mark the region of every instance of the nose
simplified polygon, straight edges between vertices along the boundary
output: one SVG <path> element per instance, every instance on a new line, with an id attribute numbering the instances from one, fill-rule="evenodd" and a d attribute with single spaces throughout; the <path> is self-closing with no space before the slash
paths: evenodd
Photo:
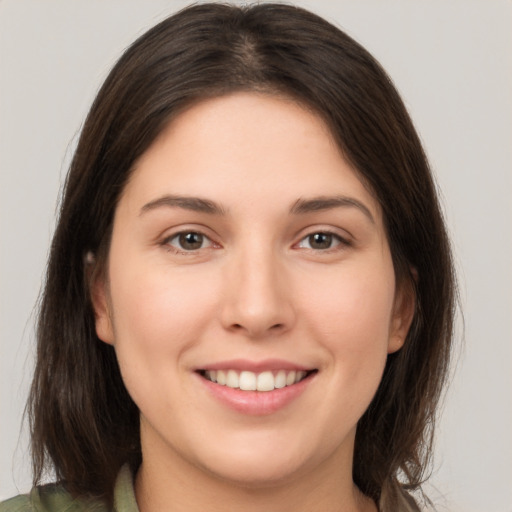
<path id="1" fill-rule="evenodd" d="M 295 321 L 295 311 L 293 306 L 290 285 L 284 263 L 275 255 L 271 249 L 262 249 L 240 252 L 231 263 L 226 273 L 224 282 L 225 292 L 222 313 L 222 322 L 225 329 L 241 333 L 252 339 L 259 339 L 285 332 L 291 328 Z"/>

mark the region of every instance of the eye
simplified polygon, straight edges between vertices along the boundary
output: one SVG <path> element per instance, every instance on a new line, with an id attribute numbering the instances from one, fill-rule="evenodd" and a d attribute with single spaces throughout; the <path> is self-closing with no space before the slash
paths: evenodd
<path id="1" fill-rule="evenodd" d="M 343 240 L 338 236 L 332 233 L 326 232 L 317 232 L 309 235 L 305 237 L 299 242 L 298 247 L 303 248 L 317 250 L 326 250 L 331 249 L 343 243 Z"/>
<path id="2" fill-rule="evenodd" d="M 178 233 L 165 241 L 165 244 L 170 246 L 180 251 L 194 251 L 208 247 L 212 246 L 212 241 L 206 236 L 201 233 L 192 231 Z"/>

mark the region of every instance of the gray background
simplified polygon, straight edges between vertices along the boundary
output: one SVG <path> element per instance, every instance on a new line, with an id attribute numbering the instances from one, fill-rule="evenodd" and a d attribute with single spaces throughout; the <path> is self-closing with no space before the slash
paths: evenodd
<path id="1" fill-rule="evenodd" d="M 512 512 L 512 306 L 511 170 L 512 166 L 512 2 L 504 0 L 363 0 L 331 1 L 298 1 L 334 22 L 367 47 L 387 69 L 404 98 L 419 131 L 438 179 L 459 269 L 465 324 L 465 342 L 439 427 L 435 471 L 429 491 L 441 510 L 456 512 Z M 28 490 L 30 482 L 26 432 L 19 430 L 32 366 L 33 346 L 33 307 L 37 298 L 53 226 L 58 195 L 81 124 L 100 83 L 121 51 L 141 32 L 187 2 L 179 1 L 86 0 L 0 0 L 0 467 L 0 499 Z M 463 337 L 460 318 L 458 340 Z"/>

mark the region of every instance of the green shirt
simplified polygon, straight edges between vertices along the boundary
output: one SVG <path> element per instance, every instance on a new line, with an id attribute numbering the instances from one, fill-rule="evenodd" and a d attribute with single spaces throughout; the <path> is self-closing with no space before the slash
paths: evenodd
<path id="1" fill-rule="evenodd" d="M 102 500 L 89 499 L 81 497 L 73 498 L 61 485 L 51 484 L 33 488 L 29 494 L 21 495 L 0 503 L 0 512 L 106 512 L 139 512 L 134 493 L 132 474 L 128 466 L 123 466 L 117 477 L 114 489 L 114 502 L 112 510 Z"/>
<path id="2" fill-rule="evenodd" d="M 33 488 L 29 494 L 21 495 L 0 503 L 0 512 L 121 512 L 139 512 L 135 497 L 133 485 L 133 477 L 129 468 L 126 464 L 121 469 L 117 477 L 114 489 L 114 501 L 112 510 L 102 500 L 82 498 L 73 498 L 61 485 L 51 484 Z M 397 497 L 399 502 L 398 506 L 394 508 L 394 512 L 420 512 L 414 500 L 405 492 Z"/>

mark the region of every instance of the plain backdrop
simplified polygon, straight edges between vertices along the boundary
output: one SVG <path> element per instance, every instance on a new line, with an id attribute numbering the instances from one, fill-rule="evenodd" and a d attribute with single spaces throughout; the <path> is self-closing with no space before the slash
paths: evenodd
<path id="1" fill-rule="evenodd" d="M 459 351 L 458 362 L 439 426 L 434 472 L 429 490 L 440 511 L 465 512 L 512 512 L 512 228 L 512 50 L 512 2 L 503 0 L 333 0 L 296 2 L 326 17 L 367 47 L 387 69 L 404 98 L 423 141 L 438 180 L 458 266 L 465 326 L 465 347 Z M 102 80 L 123 49 L 138 35 L 170 13 L 187 4 L 182 1 L 86 0 L 0 0 L 0 471 L 0 499 L 30 489 L 27 429 L 21 430 L 22 415 L 33 362 L 33 309 L 38 295 L 54 223 L 58 195 L 84 117 Z M 463 338 L 459 316 L 458 343 Z"/>

